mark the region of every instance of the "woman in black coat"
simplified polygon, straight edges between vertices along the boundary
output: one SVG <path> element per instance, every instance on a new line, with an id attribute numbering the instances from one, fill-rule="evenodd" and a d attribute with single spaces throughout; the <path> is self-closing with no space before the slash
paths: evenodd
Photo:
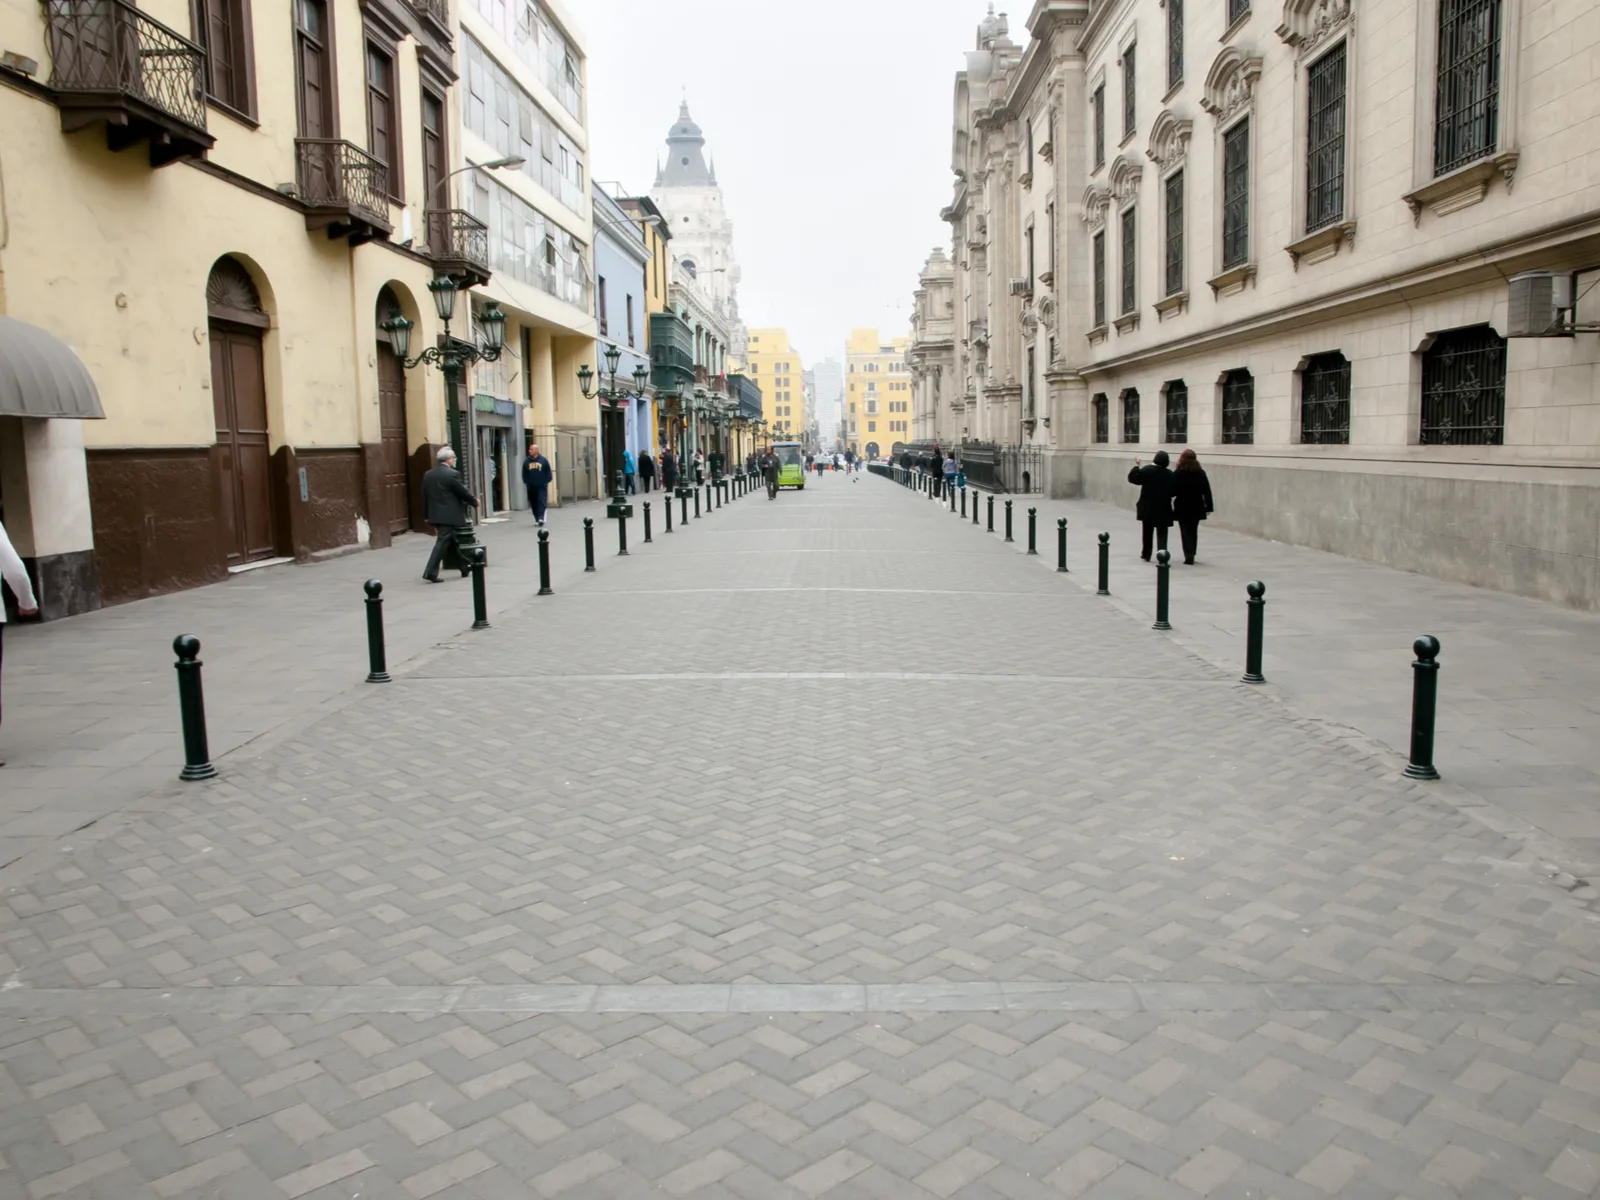
<path id="1" fill-rule="evenodd" d="M 1141 490 L 1136 510 L 1137 515 L 1142 524 L 1142 559 L 1147 562 L 1151 560 L 1153 539 L 1159 549 L 1166 549 L 1169 529 L 1173 522 L 1172 500 L 1174 475 L 1168 466 L 1170 459 L 1165 451 L 1158 451 L 1154 458 L 1153 465 L 1143 466 L 1137 458 L 1128 478 L 1129 483 L 1140 486 Z"/>
<path id="2" fill-rule="evenodd" d="M 1199 522 L 1215 509 L 1207 475 L 1200 466 L 1195 450 L 1186 448 L 1181 454 L 1173 478 L 1173 512 L 1180 529 L 1185 564 L 1195 563 Z"/>

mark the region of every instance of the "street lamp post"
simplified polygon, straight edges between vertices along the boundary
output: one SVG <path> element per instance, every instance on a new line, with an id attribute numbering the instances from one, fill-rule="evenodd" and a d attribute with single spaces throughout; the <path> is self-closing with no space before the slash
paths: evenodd
<path id="1" fill-rule="evenodd" d="M 451 442 L 464 466 L 463 477 L 468 490 L 472 491 L 471 451 L 466 411 L 458 402 L 457 392 L 466 368 L 480 361 L 495 362 L 503 351 L 507 319 L 496 302 L 490 301 L 478 321 L 483 337 L 482 345 L 453 338 L 450 333 L 459 285 L 449 275 L 439 274 L 427 284 L 444 329 L 438 345 L 425 348 L 414 358 L 408 357 L 413 322 L 399 314 L 381 323 L 389 335 L 392 349 L 408 370 L 426 363 L 441 367 L 445 377 Z M 464 535 L 458 538 L 458 545 L 469 548 L 477 543 L 469 525 Z"/>
<path id="2" fill-rule="evenodd" d="M 596 398 L 602 407 L 618 410 L 644 397 L 650 371 L 642 363 L 637 366 L 632 375 L 634 386 L 631 392 L 625 384 L 618 388 L 617 373 L 622 351 L 613 344 L 604 351 L 605 369 L 597 382 L 594 373 L 587 364 L 581 365 L 578 374 L 581 389 L 585 398 Z M 619 539 L 626 536 L 620 523 L 633 515 L 633 506 L 626 501 L 624 475 L 621 462 L 613 462 L 611 502 L 607 506 L 607 516 L 619 520 Z"/>

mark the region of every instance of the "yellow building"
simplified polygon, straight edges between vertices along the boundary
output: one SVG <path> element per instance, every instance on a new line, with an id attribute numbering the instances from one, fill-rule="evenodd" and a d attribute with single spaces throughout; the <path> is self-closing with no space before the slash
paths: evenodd
<path id="1" fill-rule="evenodd" d="M 761 389 L 763 414 L 771 437 L 780 440 L 802 440 L 809 427 L 810 415 L 807 411 L 803 366 L 799 354 L 791 348 L 787 331 L 779 327 L 748 330 L 746 374 Z"/>
<path id="2" fill-rule="evenodd" d="M 853 329 L 846 346 L 845 440 L 850 447 L 870 458 L 890 454 L 897 445 L 910 441 L 911 403 L 911 377 L 906 358 L 910 343 L 909 338 L 897 338 L 885 343 L 876 328 Z"/>
<path id="3" fill-rule="evenodd" d="M 457 6 L 394 0 L 209 0 L 104 0 L 40 3 L 0 3 L 0 128 L 4 129 L 6 228 L 0 252 L 0 324 L 97 394 L 102 421 L 47 417 L 58 390 L 24 383 L 21 403 L 0 412 L 0 499 L 7 527 L 38 578 L 47 617 L 222 579 L 233 569 L 350 546 L 381 546 L 422 522 L 420 480 L 451 425 L 439 369 L 403 367 L 384 324 L 399 314 L 412 321 L 411 352 L 433 346 L 443 327 L 427 285 L 442 270 L 469 286 L 488 280 L 488 230 L 448 195 L 459 147 L 456 32 L 442 19 Z M 462 293 L 450 331 L 469 338 L 481 307 Z M 505 332 L 509 360 L 527 343 L 517 321 Z M 550 366 L 536 385 L 552 398 L 557 374 Z M 580 322 L 590 310 L 580 287 L 571 308 Z M 471 405 L 451 404 L 464 425 Z"/>

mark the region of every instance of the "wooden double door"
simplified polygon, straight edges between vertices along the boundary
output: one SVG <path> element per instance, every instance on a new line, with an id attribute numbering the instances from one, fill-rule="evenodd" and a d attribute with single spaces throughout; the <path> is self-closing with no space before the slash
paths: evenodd
<path id="1" fill-rule="evenodd" d="M 406 389 L 404 365 L 386 341 L 378 341 L 377 348 L 378 380 L 380 409 L 382 490 L 385 514 L 391 534 L 403 533 L 412 527 L 408 465 L 408 439 L 406 417 Z"/>
<path id="2" fill-rule="evenodd" d="M 235 566 L 276 555 L 279 541 L 271 477 L 271 455 L 263 365 L 262 332 L 257 328 L 213 320 L 209 326 L 219 483 L 219 517 L 227 565 Z"/>

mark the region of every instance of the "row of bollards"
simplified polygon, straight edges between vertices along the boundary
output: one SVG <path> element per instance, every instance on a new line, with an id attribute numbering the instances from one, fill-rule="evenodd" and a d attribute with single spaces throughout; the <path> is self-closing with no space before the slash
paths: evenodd
<path id="1" fill-rule="evenodd" d="M 1409 756 L 1405 774 L 1413 779 L 1430 780 L 1441 778 L 1433 762 L 1436 720 L 1440 643 L 1433 635 L 1424 635 L 1414 642 L 1413 682 L 1413 708 Z M 1264 684 L 1263 663 L 1265 620 L 1265 584 L 1258 580 L 1247 583 L 1247 634 L 1243 683 Z M 1152 630 L 1170 631 L 1171 553 L 1163 548 L 1156 555 L 1156 611 Z M 1099 536 L 1097 596 L 1110 596 L 1110 533 L 1102 532 Z M 1064 516 L 1057 521 L 1057 573 L 1068 573 L 1068 520 Z M 964 519 L 968 512 L 968 488 L 950 489 L 950 510 Z M 1028 508 L 1027 555 L 1037 556 L 1037 508 Z M 1012 542 L 1012 499 L 1004 499 L 1004 542 Z M 987 494 L 985 531 L 995 533 L 995 494 Z M 971 500 L 971 522 L 979 525 L 979 497 L 975 488 Z M 900 482 L 906 486 L 921 486 L 901 467 Z"/>

